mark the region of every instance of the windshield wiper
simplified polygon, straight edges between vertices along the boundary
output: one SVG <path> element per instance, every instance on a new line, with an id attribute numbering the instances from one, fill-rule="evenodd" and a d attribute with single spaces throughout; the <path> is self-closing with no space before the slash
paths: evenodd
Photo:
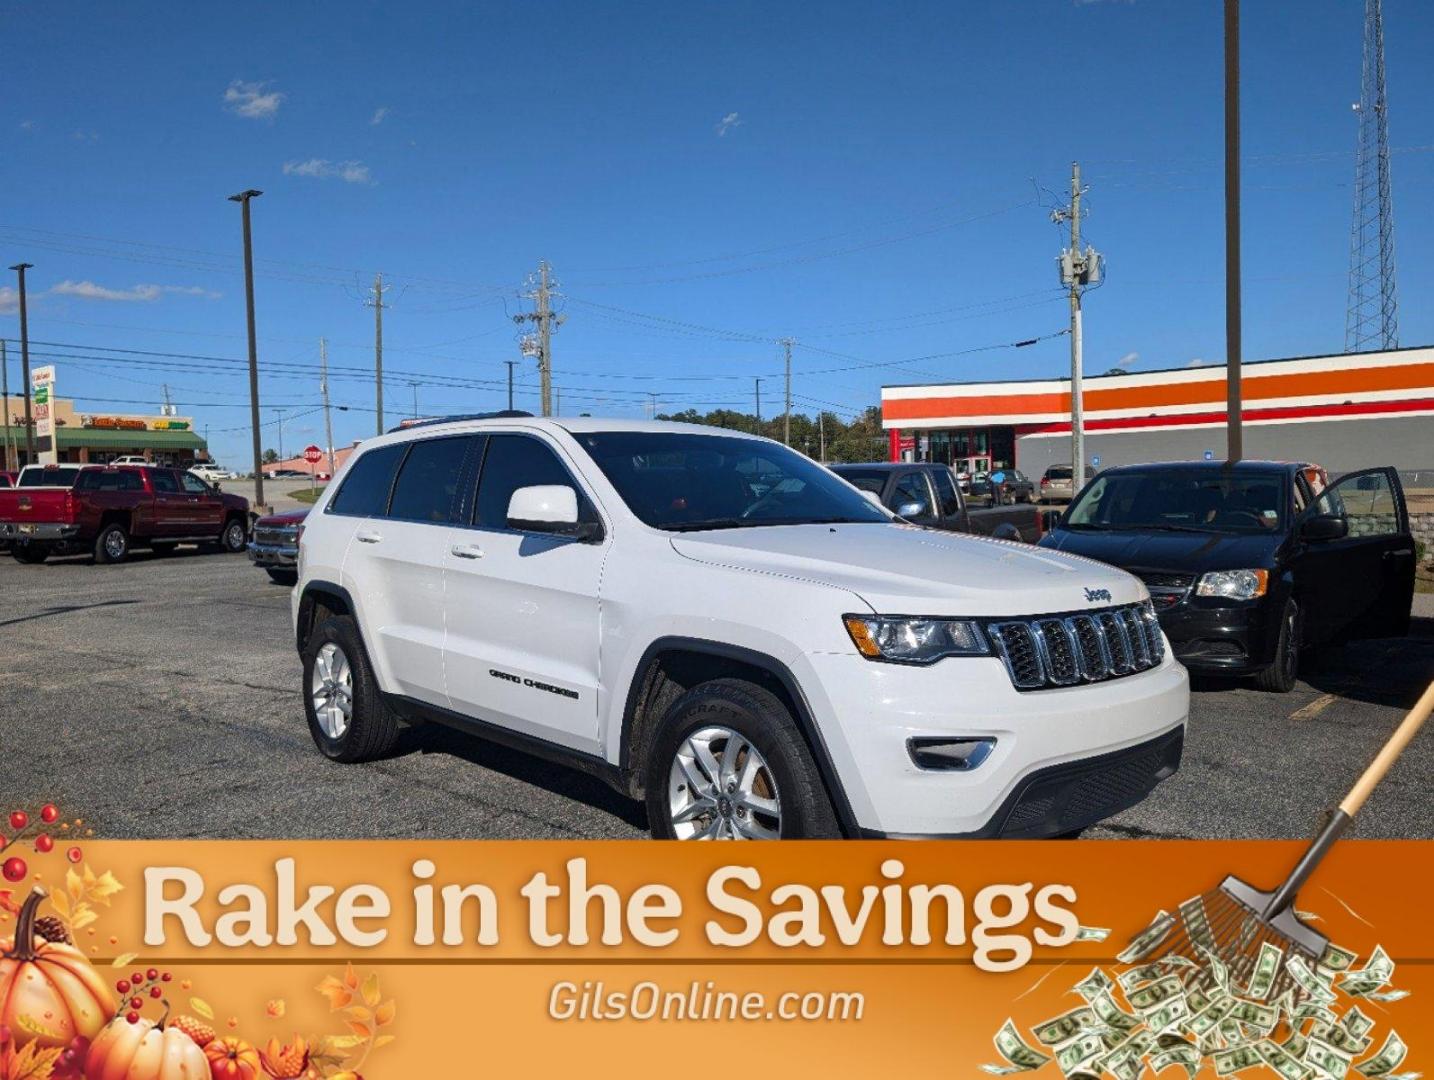
<path id="1" fill-rule="evenodd" d="M 725 529 L 747 527 L 757 523 L 744 519 L 727 517 L 729 518 L 715 518 L 665 524 L 657 526 L 666 531 L 680 532 Z"/>

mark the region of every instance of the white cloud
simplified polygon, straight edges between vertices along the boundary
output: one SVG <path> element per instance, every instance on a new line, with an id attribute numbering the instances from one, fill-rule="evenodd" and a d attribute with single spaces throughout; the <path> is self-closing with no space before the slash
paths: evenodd
<path id="1" fill-rule="evenodd" d="M 35 125 L 33 120 L 25 119 L 20 122 L 19 126 L 21 130 L 26 131 L 34 130 L 33 129 Z"/>
<path id="2" fill-rule="evenodd" d="M 99 134 L 93 130 L 77 129 L 71 134 L 74 140 L 79 142 L 94 143 L 100 140 Z"/>
<path id="3" fill-rule="evenodd" d="M 248 82 L 236 79 L 226 89 L 223 99 L 227 107 L 239 116 L 255 119 L 272 119 L 277 113 L 285 95 L 280 91 L 265 90 L 268 84 L 264 82 Z"/>
<path id="4" fill-rule="evenodd" d="M 128 288 L 115 288 L 103 286 L 88 280 L 78 281 L 66 279 L 53 286 L 48 292 L 55 295 L 68 296 L 81 299 L 111 302 L 152 302 L 167 294 L 174 294 L 217 298 L 220 294 L 195 286 L 170 286 L 151 284 L 138 284 Z"/>
<path id="5" fill-rule="evenodd" d="M 18 309 L 18 291 L 12 286 L 0 286 L 0 314 L 14 314 Z"/>
<path id="6" fill-rule="evenodd" d="M 370 123 L 373 127 L 382 124 L 391 113 L 391 109 L 387 106 L 381 106 L 375 110 L 371 118 Z"/>
<path id="7" fill-rule="evenodd" d="M 734 111 L 727 114 L 719 121 L 715 127 L 716 134 L 720 137 L 725 137 L 729 132 L 742 125 L 743 122 L 738 113 Z"/>
<path id="8" fill-rule="evenodd" d="M 1130 351 L 1124 355 L 1117 361 L 1115 366 L 1127 369 L 1138 364 L 1140 354 L 1136 351 Z"/>
<path id="9" fill-rule="evenodd" d="M 1192 359 L 1184 366 L 1188 368 L 1195 368 L 1207 366 L 1207 361 L 1203 358 L 1197 357 Z"/>
<path id="10" fill-rule="evenodd" d="M 355 161 L 334 162 L 327 159 L 313 158 L 304 161 L 290 161 L 283 165 L 283 174 L 321 179 L 338 178 L 348 183 L 371 184 L 372 180 L 369 167 L 361 162 Z"/>

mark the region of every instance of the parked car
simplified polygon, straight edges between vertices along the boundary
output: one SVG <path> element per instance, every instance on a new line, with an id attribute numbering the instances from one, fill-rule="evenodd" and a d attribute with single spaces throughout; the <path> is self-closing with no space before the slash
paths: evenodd
<path id="1" fill-rule="evenodd" d="M 1041 543 L 1048 548 L 1085 555 L 1126 569 L 1146 581 L 1158 616 L 1178 658 L 1192 670 L 1232 675 L 1253 675 L 1263 688 L 1283 693 L 1294 686 L 1302 650 L 1312 645 L 1407 634 L 1414 586 L 1415 550 L 1399 476 L 1393 468 L 1366 469 L 1325 486 L 1323 469 L 1307 464 L 1243 461 L 1231 466 L 1223 462 L 1183 462 L 1109 468 L 1090 484 Z"/>
<path id="2" fill-rule="evenodd" d="M 300 540 L 299 583 L 290 595 L 308 728 L 319 751 L 338 762 L 368 761 L 391 750 L 403 720 L 435 720 L 584 769 L 646 804 L 653 834 L 668 838 L 888 836 L 1040 836 L 1070 833 L 1136 803 L 1178 767 L 1189 702 L 1187 673 L 1168 653 L 1143 584 L 1127 573 L 1082 559 L 907 525 L 803 454 L 758 436 L 662 422 L 504 417 L 432 423 L 366 440 L 307 517 Z M 1123 626 L 1133 651 L 1112 661 L 1089 646 L 1097 626 Z"/>
<path id="3" fill-rule="evenodd" d="M 875 496 L 884 506 L 911 523 L 944 530 L 998 538 L 1034 542 L 1041 537 L 1041 518 L 1036 508 L 1003 507 L 971 508 L 953 481 L 952 470 L 946 465 L 930 463 L 833 464 L 832 471 L 858 488 Z"/>
<path id="4" fill-rule="evenodd" d="M 271 579 L 277 583 L 293 586 L 297 579 L 298 537 L 309 511 L 305 508 L 260 517 L 254 524 L 248 550 L 255 565 L 265 569 Z"/>
<path id="5" fill-rule="evenodd" d="M 1017 503 L 1034 503 L 1036 499 L 1036 483 L 1017 469 L 998 469 L 991 473 L 983 474 L 971 482 L 970 495 L 974 498 L 985 498 L 989 505 L 1013 505 Z"/>
<path id="6" fill-rule="evenodd" d="M 146 467 L 151 465 L 152 463 L 142 455 L 122 455 L 112 460 L 109 464 L 115 466 L 133 466 Z"/>
<path id="7" fill-rule="evenodd" d="M 90 466 L 74 464 L 50 464 L 46 465 L 28 465 L 22 468 L 15 483 L 15 488 L 68 488 L 73 485 L 81 470 Z"/>
<path id="8" fill-rule="evenodd" d="M 233 475 L 230 471 L 214 463 L 196 463 L 187 471 L 214 485 L 219 481 L 231 479 Z"/>
<path id="9" fill-rule="evenodd" d="M 1072 482 L 1072 467 L 1068 465 L 1051 465 L 1046 470 L 1039 483 L 1039 501 L 1043 503 L 1052 501 L 1069 502 L 1077 493 Z M 1085 468 L 1085 479 L 1088 483 L 1094 475 L 1094 469 L 1088 464 Z"/>
<path id="10" fill-rule="evenodd" d="M 39 563 L 54 555 L 91 551 L 97 564 L 123 561 L 134 547 L 147 547 L 158 553 L 166 553 L 182 542 L 200 542 L 233 552 L 243 551 L 247 540 L 249 516 L 247 499 L 222 493 L 187 471 L 156 467 L 87 467 L 79 471 L 72 488 L 49 487 L 0 491 L 0 539 L 12 540 L 12 553 L 20 562 Z"/>
<path id="11" fill-rule="evenodd" d="M 265 470 L 265 479 L 310 479 L 310 473 L 294 469 L 284 469 Z"/>

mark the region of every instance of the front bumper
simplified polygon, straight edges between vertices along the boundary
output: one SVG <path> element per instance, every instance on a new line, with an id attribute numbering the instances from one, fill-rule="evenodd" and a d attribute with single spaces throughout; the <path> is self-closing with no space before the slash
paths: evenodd
<path id="1" fill-rule="evenodd" d="M 70 540 L 78 533 L 78 525 L 47 522 L 0 522 L 0 540 L 21 543 L 36 541 L 53 542 Z"/>
<path id="2" fill-rule="evenodd" d="M 951 658 L 923 668 L 872 662 L 853 654 L 807 654 L 802 685 L 820 688 L 821 699 L 809 694 L 822 738 L 857 828 L 864 835 L 903 837 L 1050 836 L 1079 829 L 1134 805 L 1178 766 L 1189 704 L 1188 675 L 1169 654 L 1161 665 L 1142 673 L 1076 686 L 1018 693 L 1000 661 L 994 658 Z M 995 740 L 982 763 L 968 770 L 921 768 L 913 758 L 908 741 L 938 738 Z"/>
<path id="3" fill-rule="evenodd" d="M 1191 597 L 1168 609 L 1157 612 L 1159 621 L 1178 659 L 1190 669 L 1205 673 L 1238 676 L 1258 673 L 1273 664 L 1281 624 L 1269 600 L 1217 606 L 1223 602 Z"/>
<path id="4" fill-rule="evenodd" d="M 296 545 L 264 544 L 252 540 L 248 545 L 249 556 L 256 566 L 267 569 L 272 568 L 297 569 L 297 561 L 298 549 Z"/>

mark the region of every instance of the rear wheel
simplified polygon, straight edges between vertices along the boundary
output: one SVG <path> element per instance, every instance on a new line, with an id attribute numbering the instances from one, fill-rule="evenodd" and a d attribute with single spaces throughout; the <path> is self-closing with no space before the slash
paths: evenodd
<path id="1" fill-rule="evenodd" d="M 40 564 L 46 561 L 50 553 L 48 548 L 42 544 L 27 543 L 15 545 L 12 552 L 14 559 L 24 564 Z"/>
<path id="2" fill-rule="evenodd" d="M 400 729 L 396 716 L 384 704 L 354 621 L 349 616 L 333 616 L 323 621 L 312 633 L 303 652 L 305 710 L 312 738 L 320 751 L 333 760 L 348 763 L 368 761 L 385 755 L 397 741 Z"/>
<path id="3" fill-rule="evenodd" d="M 651 831 L 657 839 L 721 839 L 838 838 L 841 834 L 828 792 L 797 724 L 780 699 L 762 687 L 740 679 L 720 679 L 699 685 L 681 696 L 669 709 L 646 766 L 646 799 Z"/>
<path id="4" fill-rule="evenodd" d="M 130 549 L 130 538 L 124 526 L 116 522 L 112 522 L 102 527 L 94 543 L 94 561 L 100 564 L 113 564 L 122 562 L 128 557 Z"/>
<path id="5" fill-rule="evenodd" d="M 1296 604 L 1291 599 L 1286 605 L 1281 617 L 1281 624 L 1274 659 L 1270 666 L 1256 676 L 1256 683 L 1262 689 L 1270 692 L 1283 693 L 1289 692 L 1296 684 L 1300 661 L 1300 616 Z"/>

